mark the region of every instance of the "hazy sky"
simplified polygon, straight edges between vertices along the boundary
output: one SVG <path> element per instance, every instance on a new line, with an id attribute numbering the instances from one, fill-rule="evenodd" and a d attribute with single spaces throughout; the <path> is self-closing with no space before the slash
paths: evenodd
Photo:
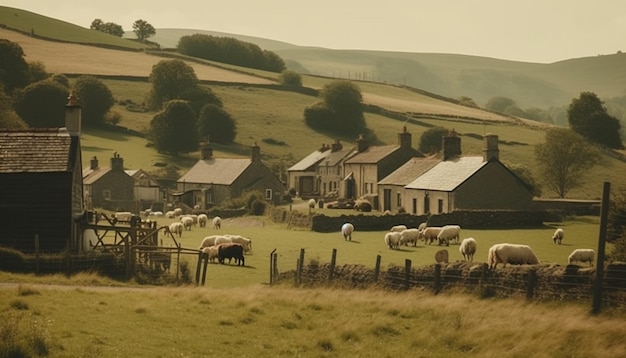
<path id="1" fill-rule="evenodd" d="M 182 0 L 172 1 L 150 0 L 112 0 L 96 1 L 74 0 L 1 0 L 0 5 L 19 8 L 72 23 L 87 28 L 95 18 L 121 25 L 127 31 L 131 31 L 133 22 L 138 19 L 146 20 L 156 28 L 178 28 L 208 30 L 266 38 L 304 46 L 315 46 L 336 49 L 363 49 L 395 51 L 467 54 L 513 60 L 548 63 L 566 59 L 616 53 L 619 49 L 626 52 L 626 0 L 579 1 L 575 0 L 360 0 L 318 0 L 314 1 L 282 0 Z"/>

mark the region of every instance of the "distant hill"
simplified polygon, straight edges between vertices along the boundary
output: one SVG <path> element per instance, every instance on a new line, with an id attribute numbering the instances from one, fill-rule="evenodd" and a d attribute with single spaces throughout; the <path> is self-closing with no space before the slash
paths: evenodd
<path id="1" fill-rule="evenodd" d="M 534 107 L 543 109 L 566 106 L 583 91 L 593 91 L 604 100 L 626 95 L 626 54 L 619 54 L 572 59 L 549 64 L 529 63 L 466 55 L 427 53 L 412 53 L 356 50 L 334 50 L 315 47 L 304 47 L 261 38 L 203 30 L 185 29 L 157 29 L 157 33 L 151 40 L 167 48 L 174 48 L 181 36 L 198 33 L 216 36 L 231 37 L 256 44 L 262 48 L 275 52 L 285 60 L 289 68 L 299 72 L 323 76 L 375 81 L 410 86 L 452 98 L 469 97 L 482 107 L 493 96 L 504 96 L 512 99 L 523 109 Z"/>

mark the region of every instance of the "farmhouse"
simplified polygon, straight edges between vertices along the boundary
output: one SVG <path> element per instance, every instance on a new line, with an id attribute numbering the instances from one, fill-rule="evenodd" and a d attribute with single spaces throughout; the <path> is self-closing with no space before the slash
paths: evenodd
<path id="1" fill-rule="evenodd" d="M 379 197 L 382 198 L 381 211 L 389 210 L 394 212 L 403 211 L 415 214 L 417 213 L 417 200 L 405 204 L 403 200 L 405 196 L 405 186 L 411 183 L 440 162 L 440 158 L 424 158 L 416 157 L 412 158 L 399 168 L 378 182 Z"/>
<path id="2" fill-rule="evenodd" d="M 163 195 L 159 183 L 151 177 L 148 173 L 141 169 L 136 169 L 132 170 L 125 170 L 126 174 L 133 178 L 134 182 L 134 199 L 139 202 L 140 210 L 155 207 L 159 208 L 154 210 L 162 211 L 163 205 Z"/>
<path id="3" fill-rule="evenodd" d="M 345 197 L 346 185 L 342 185 L 345 176 L 344 171 L 344 165 L 345 161 L 357 153 L 356 148 L 344 148 L 338 140 L 331 145 L 331 153 L 323 160 L 318 164 L 318 176 L 320 184 L 320 193 L 323 198 L 332 198 Z"/>
<path id="4" fill-rule="evenodd" d="M 458 210 L 533 210 L 532 194 L 522 181 L 499 161 L 498 136 L 489 134 L 484 137 L 483 156 L 461 156 L 461 141 L 456 132 L 451 131 L 443 139 L 443 157 L 441 161 L 404 187 L 404 197 L 402 205 L 406 211 L 418 215 L 433 213 L 446 213 Z"/>
<path id="5" fill-rule="evenodd" d="M 37 236 L 39 250 L 45 252 L 58 252 L 70 247 L 75 247 L 79 239 L 80 223 L 84 213 L 80 134 L 81 108 L 75 95 L 70 94 L 66 107 L 66 128 L 35 128 L 15 130 L 0 129 L 0 198 L 0 216 L 5 224 L 0 237 L 0 245 L 11 247 L 24 252 L 35 252 Z"/>
<path id="6" fill-rule="evenodd" d="M 247 158 L 219 158 L 213 157 L 213 152 L 209 143 L 203 143 L 201 147 L 201 158 L 193 167 L 177 180 L 177 192 L 173 194 L 181 203 L 204 210 L 240 196 L 243 192 L 257 190 L 263 193 L 267 201 L 276 204 L 281 202 L 284 189 L 283 183 L 261 161 L 260 147 L 255 144 L 251 149 L 251 156 Z"/>
<path id="7" fill-rule="evenodd" d="M 104 167 L 99 166 L 98 159 L 94 156 L 90 161 L 90 167 L 84 169 L 82 173 L 85 197 L 85 204 L 88 209 L 99 208 L 115 211 L 126 211 L 137 212 L 138 210 L 135 200 L 134 192 L 135 190 L 135 180 L 124 171 L 123 159 L 116 151 L 110 159 L 110 166 Z"/>

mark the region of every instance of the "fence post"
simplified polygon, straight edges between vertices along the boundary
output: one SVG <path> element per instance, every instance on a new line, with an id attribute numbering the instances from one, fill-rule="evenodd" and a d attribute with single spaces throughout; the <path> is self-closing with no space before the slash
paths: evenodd
<path id="1" fill-rule="evenodd" d="M 434 269 L 434 280 L 433 285 L 434 293 L 437 294 L 440 292 L 441 286 L 441 263 L 436 263 Z"/>
<path id="2" fill-rule="evenodd" d="M 296 286 L 299 286 L 301 282 L 301 278 L 304 262 L 304 258 L 305 252 L 304 248 L 301 248 L 300 253 L 299 260 L 298 258 L 297 265 L 296 282 Z"/>
<path id="3" fill-rule="evenodd" d="M 374 278 L 375 282 L 377 282 L 379 278 L 381 261 L 381 255 L 377 255 L 375 269 L 374 274 Z"/>
<path id="4" fill-rule="evenodd" d="M 336 258 L 337 250 L 335 247 L 332 252 L 331 261 L 329 271 L 329 275 L 328 280 L 329 282 L 332 281 L 335 267 L 336 262 Z"/>
<path id="5" fill-rule="evenodd" d="M 481 267 L 481 275 L 479 281 L 479 292 L 480 298 L 485 298 L 487 295 L 485 286 L 486 284 L 486 277 L 488 270 L 488 264 L 484 263 Z"/>
<path id="6" fill-rule="evenodd" d="M 200 276 L 202 257 L 202 251 L 199 251 L 198 255 L 198 259 L 196 269 L 195 281 L 197 286 L 200 282 Z M 178 278 L 178 270 L 177 272 L 177 280 Z"/>
<path id="7" fill-rule="evenodd" d="M 39 275 L 39 268 L 40 260 L 39 253 L 40 243 L 39 238 L 39 234 L 35 234 L 35 267 L 36 275 Z"/>
<path id="8" fill-rule="evenodd" d="M 407 289 L 410 287 L 410 277 L 411 267 L 412 261 L 409 259 L 405 259 L 405 265 L 404 284 L 404 288 Z"/>
<path id="9" fill-rule="evenodd" d="M 274 271 L 273 278 L 274 281 L 277 281 L 279 276 L 279 273 L 277 265 L 277 253 L 274 253 L 273 256 L 273 267 Z"/>
<path id="10" fill-rule="evenodd" d="M 599 233 L 597 257 L 596 270 L 596 275 L 593 290 L 592 314 L 597 314 L 601 312 L 602 288 L 604 276 L 604 266 L 605 246 L 608 222 L 608 214 L 610 194 L 610 182 L 604 182 L 601 212 L 600 230 Z"/>
<path id="11" fill-rule="evenodd" d="M 270 271 L 269 274 L 269 284 L 272 285 L 274 277 L 273 276 L 274 271 L 273 262 L 274 254 L 276 250 L 277 249 L 273 249 L 270 253 L 269 267 Z"/>
<path id="12" fill-rule="evenodd" d="M 203 264 L 202 283 L 201 281 L 203 287 L 205 285 L 207 269 L 209 260 L 208 258 L 208 254 L 205 255 L 207 256 L 201 255 L 201 256 Z"/>
<path id="13" fill-rule="evenodd" d="M 528 273 L 528 278 L 526 294 L 526 299 L 528 300 L 532 300 L 534 295 L 534 289 L 536 285 L 537 279 L 536 269 L 531 269 Z"/>

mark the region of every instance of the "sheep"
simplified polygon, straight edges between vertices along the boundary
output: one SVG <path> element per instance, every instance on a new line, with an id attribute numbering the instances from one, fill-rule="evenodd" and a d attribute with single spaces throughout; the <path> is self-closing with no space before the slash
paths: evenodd
<path id="1" fill-rule="evenodd" d="M 425 222 L 421 223 L 418 227 L 418 230 L 422 231 L 423 230 L 427 227 L 427 223 Z"/>
<path id="2" fill-rule="evenodd" d="M 222 236 L 224 236 L 229 237 L 233 243 L 237 243 L 240 244 L 244 248 L 244 252 L 248 252 L 251 251 L 252 247 L 251 239 L 244 237 L 240 235 L 234 235 L 226 234 Z"/>
<path id="3" fill-rule="evenodd" d="M 221 229 L 221 221 L 222 221 L 221 217 L 217 216 L 213 218 L 213 225 L 214 229 Z"/>
<path id="4" fill-rule="evenodd" d="M 220 264 L 224 264 L 225 259 L 228 258 L 230 263 L 233 257 L 238 265 L 245 266 L 245 258 L 243 254 L 244 248 L 240 244 L 232 243 L 225 243 L 217 246 L 218 254 L 218 260 Z"/>
<path id="5" fill-rule="evenodd" d="M 344 223 L 341 228 L 341 232 L 343 236 L 346 241 L 351 241 L 352 236 L 351 238 L 353 231 L 354 233 L 354 226 L 350 223 Z"/>
<path id="6" fill-rule="evenodd" d="M 201 214 L 199 215 L 198 216 L 198 225 L 201 227 L 206 227 L 206 225 L 208 221 L 208 216 L 205 214 Z"/>
<path id="7" fill-rule="evenodd" d="M 171 218 L 170 219 L 175 218 L 175 216 L 176 216 L 174 211 L 172 209 L 171 211 L 167 211 L 165 214 L 166 219 L 167 218 Z"/>
<path id="8" fill-rule="evenodd" d="M 523 264 L 534 265 L 540 263 L 538 258 L 530 246 L 526 245 L 504 243 L 492 245 L 488 252 L 488 259 L 489 269 L 495 269 L 498 263 L 502 263 L 505 267 L 508 262 L 508 264 L 523 265 Z"/>
<path id="9" fill-rule="evenodd" d="M 315 199 L 312 198 L 308 200 L 308 205 L 309 209 L 311 209 L 315 208 L 316 203 Z"/>
<path id="10" fill-rule="evenodd" d="M 401 232 L 408 229 L 406 225 L 396 225 L 392 227 L 391 226 L 390 232 Z"/>
<path id="11" fill-rule="evenodd" d="M 181 217 L 180 221 L 182 224 L 185 230 L 191 231 L 191 229 L 193 225 L 193 219 L 190 217 L 183 216 L 185 217 Z"/>
<path id="12" fill-rule="evenodd" d="M 595 250 L 591 249 L 576 249 L 569 255 L 568 260 L 568 264 L 571 264 L 570 265 L 574 262 L 589 262 L 589 266 L 593 266 L 594 259 L 595 255 Z"/>
<path id="13" fill-rule="evenodd" d="M 215 239 L 221 235 L 212 235 L 204 238 L 200 245 L 199 249 L 201 250 L 204 248 L 212 246 L 215 246 Z"/>
<path id="14" fill-rule="evenodd" d="M 216 246 L 209 246 L 201 249 L 203 253 L 207 255 L 207 258 L 209 262 L 214 262 L 217 258 L 218 260 L 218 247 Z"/>
<path id="15" fill-rule="evenodd" d="M 170 233 L 173 235 L 177 234 L 179 238 L 182 237 L 183 229 L 183 224 L 179 222 L 173 222 L 175 223 L 171 223 L 168 228 Z"/>
<path id="16" fill-rule="evenodd" d="M 477 244 L 475 240 L 475 239 L 471 238 L 467 238 L 463 239 L 459 247 L 460 252 L 463 257 L 464 261 L 469 261 L 469 262 L 473 261 L 473 257 L 477 250 Z"/>
<path id="17" fill-rule="evenodd" d="M 114 218 L 118 221 L 130 221 L 134 214 L 130 212 L 117 212 L 114 214 Z"/>
<path id="18" fill-rule="evenodd" d="M 461 229 L 459 225 L 446 225 L 442 227 L 440 232 L 437 236 L 439 246 L 445 243 L 448 247 L 451 240 L 455 240 L 456 243 L 458 243 Z"/>
<path id="19" fill-rule="evenodd" d="M 403 244 L 408 246 L 409 243 L 412 243 L 415 248 L 420 235 L 419 229 L 413 228 L 410 229 L 407 229 L 401 232 L 401 241 Z"/>
<path id="20" fill-rule="evenodd" d="M 217 246 L 221 244 L 228 243 L 232 243 L 232 241 L 230 237 L 222 235 L 218 235 L 215 239 L 215 245 Z"/>
<path id="21" fill-rule="evenodd" d="M 426 244 L 427 241 L 429 245 L 435 240 L 441 231 L 443 227 L 427 227 L 421 231 L 420 234 L 420 238 L 422 238 Z"/>
<path id="22" fill-rule="evenodd" d="M 564 230 L 561 228 L 557 228 L 554 233 L 552 237 L 553 240 L 555 244 L 561 244 L 562 241 L 564 237 Z"/>
<path id="23" fill-rule="evenodd" d="M 152 211 L 154 212 L 150 212 L 149 216 L 153 216 L 160 217 L 164 215 L 162 211 Z"/>
<path id="24" fill-rule="evenodd" d="M 172 211 L 174 211 L 175 218 L 177 216 L 181 216 L 183 213 L 182 208 L 176 208 Z"/>
<path id="25" fill-rule="evenodd" d="M 384 241 L 388 248 L 389 249 L 398 249 L 400 245 L 401 241 L 401 233 L 399 232 L 387 232 L 384 237 Z"/>

